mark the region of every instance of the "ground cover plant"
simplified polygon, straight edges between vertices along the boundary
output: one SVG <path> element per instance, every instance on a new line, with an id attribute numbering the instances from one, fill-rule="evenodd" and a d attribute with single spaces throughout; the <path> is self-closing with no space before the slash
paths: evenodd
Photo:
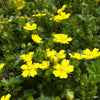
<path id="1" fill-rule="evenodd" d="M 95 100 L 100 99 L 100 0 L 0 0 L 0 100 Z"/>

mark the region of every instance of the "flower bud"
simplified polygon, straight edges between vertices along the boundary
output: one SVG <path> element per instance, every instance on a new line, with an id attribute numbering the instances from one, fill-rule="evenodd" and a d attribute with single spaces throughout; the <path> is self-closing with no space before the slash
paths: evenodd
<path id="1" fill-rule="evenodd" d="M 68 91 L 66 96 L 67 100 L 73 100 L 74 98 L 74 93 L 72 91 Z"/>
<path id="2" fill-rule="evenodd" d="M 8 33 L 6 32 L 5 31 L 3 35 L 5 36 L 3 37 L 8 37 Z"/>
<path id="3" fill-rule="evenodd" d="M 22 43 L 21 46 L 23 49 L 26 48 L 26 44 L 24 43 Z"/>
<path id="4" fill-rule="evenodd" d="M 32 43 L 30 42 L 28 42 L 27 46 L 28 44 L 28 47 L 32 46 Z"/>

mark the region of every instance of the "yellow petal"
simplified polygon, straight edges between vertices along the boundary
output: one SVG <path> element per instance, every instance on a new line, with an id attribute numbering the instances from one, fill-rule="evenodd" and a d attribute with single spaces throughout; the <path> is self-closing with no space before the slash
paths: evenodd
<path id="1" fill-rule="evenodd" d="M 29 71 L 26 70 L 22 72 L 22 76 L 24 77 L 27 77 L 29 75 Z"/>
<path id="2" fill-rule="evenodd" d="M 70 61 L 69 60 L 63 59 L 61 63 L 62 66 L 68 66 L 68 65 Z"/>
<path id="3" fill-rule="evenodd" d="M 21 69 L 25 70 L 26 68 L 27 70 L 27 65 L 25 64 L 21 66 Z"/>
<path id="4" fill-rule="evenodd" d="M 3 63 L 1 64 L 0 65 L 0 70 L 4 67 L 4 63 Z"/>
<path id="5" fill-rule="evenodd" d="M 90 50 L 88 49 L 82 51 L 86 54 L 89 54 L 90 52 Z"/>
<path id="6" fill-rule="evenodd" d="M 3 96 L 2 95 L 1 100 L 5 100 L 5 96 Z"/>
<path id="7" fill-rule="evenodd" d="M 11 96 L 10 94 L 7 94 L 4 100 L 9 100 Z"/>
<path id="8" fill-rule="evenodd" d="M 30 74 L 33 78 L 36 74 L 37 76 L 37 72 L 34 70 L 33 69 L 30 73 Z"/>
<path id="9" fill-rule="evenodd" d="M 60 78 L 67 78 L 69 76 L 64 72 L 62 72 L 60 76 Z"/>
<path id="10" fill-rule="evenodd" d="M 55 77 L 59 77 L 60 73 L 60 71 L 58 70 L 54 70 L 53 73 L 55 76 Z"/>

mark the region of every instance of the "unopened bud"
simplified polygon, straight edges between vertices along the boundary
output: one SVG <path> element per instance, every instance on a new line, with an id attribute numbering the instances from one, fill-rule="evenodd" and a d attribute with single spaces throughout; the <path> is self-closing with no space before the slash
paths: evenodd
<path id="1" fill-rule="evenodd" d="M 74 98 L 74 93 L 72 91 L 68 91 L 66 96 L 67 100 L 73 100 Z"/>

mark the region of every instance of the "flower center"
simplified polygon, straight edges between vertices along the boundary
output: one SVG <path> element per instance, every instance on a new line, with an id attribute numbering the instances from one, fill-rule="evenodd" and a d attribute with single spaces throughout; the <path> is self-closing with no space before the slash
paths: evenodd
<path id="1" fill-rule="evenodd" d="M 32 66 L 28 66 L 27 70 L 30 71 L 32 70 Z"/>

